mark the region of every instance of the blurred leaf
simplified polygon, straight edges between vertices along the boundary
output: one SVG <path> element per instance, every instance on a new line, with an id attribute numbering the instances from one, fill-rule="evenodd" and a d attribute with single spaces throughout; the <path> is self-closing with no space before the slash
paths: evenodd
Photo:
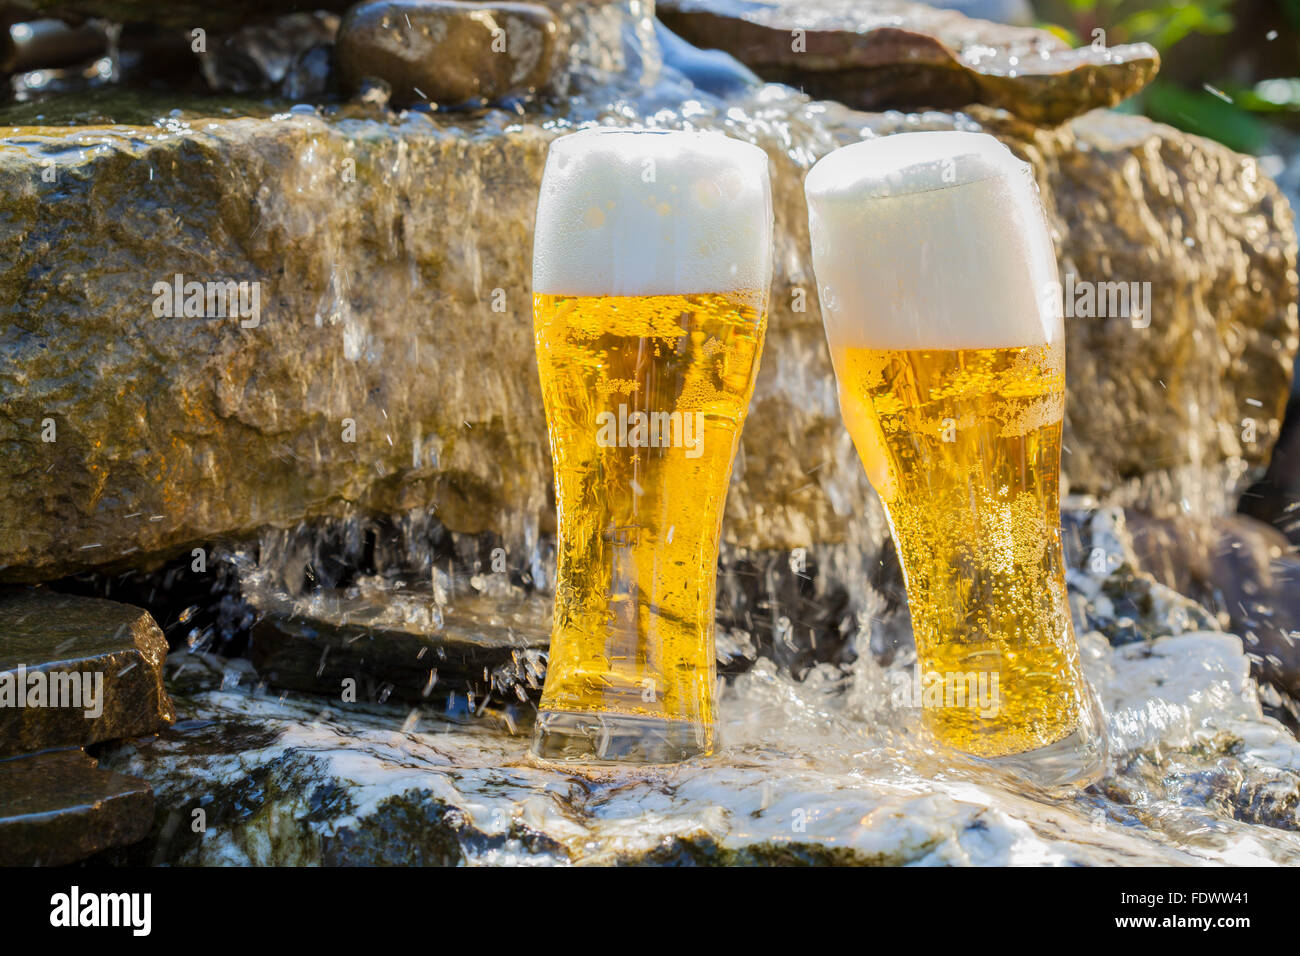
<path id="1" fill-rule="evenodd" d="M 1166 18 L 1164 11 L 1150 10 L 1141 10 L 1118 22 L 1117 28 L 1133 39 L 1144 39 L 1152 36 L 1160 29 Z"/>
<path id="2" fill-rule="evenodd" d="M 1236 104 L 1226 102 L 1208 92 L 1186 90 L 1172 83 L 1156 80 L 1142 94 L 1146 114 L 1152 118 L 1192 133 L 1215 139 L 1237 151 L 1251 153 L 1258 152 L 1265 143 L 1267 128 L 1261 120 Z"/>
<path id="3" fill-rule="evenodd" d="M 1107 45 L 1145 41 L 1155 46 L 1170 64 L 1181 58 L 1185 69 L 1171 74 L 1213 77 L 1218 69 L 1209 61 L 1187 70 L 1187 62 L 1232 47 L 1224 42 L 1189 44 L 1170 56 L 1169 51 L 1191 36 L 1213 36 L 1231 33 L 1236 26 L 1233 11 L 1239 0 L 1035 0 L 1035 6 L 1045 20 L 1060 21 L 1054 25 L 1040 24 L 1073 46 L 1085 45 L 1096 27 L 1104 30 Z M 1203 89 L 1181 85 L 1167 75 L 1157 79 L 1149 88 L 1120 106 L 1120 110 L 1140 112 L 1190 132 L 1216 139 L 1239 151 L 1253 152 L 1263 148 L 1277 124 L 1295 123 L 1300 115 L 1300 103 L 1291 84 L 1299 82 L 1285 77 L 1259 80 L 1259 75 L 1226 68 Z M 1300 30 L 1300 0 L 1273 0 L 1286 18 Z"/>
<path id="4" fill-rule="evenodd" d="M 1300 111 L 1300 78 L 1276 78 L 1259 81 L 1253 88 L 1239 88 L 1232 91 L 1234 100 L 1238 106 L 1253 112 L 1272 113 Z"/>
<path id="5" fill-rule="evenodd" d="M 1300 30 L 1300 0 L 1277 0 L 1278 4 L 1282 9 L 1284 14 L 1296 29 Z"/>
<path id="6" fill-rule="evenodd" d="M 1150 35 L 1149 40 L 1160 50 L 1166 50 L 1193 33 L 1214 34 L 1230 31 L 1233 23 L 1231 15 L 1218 11 L 1210 11 L 1199 6 L 1190 4 L 1182 7 L 1170 9 L 1162 24 L 1149 29 Z"/>
<path id="7" fill-rule="evenodd" d="M 1071 47 L 1078 47 L 1083 45 L 1083 41 L 1072 31 L 1066 27 L 1054 24 L 1038 24 L 1038 27 L 1054 35 Z"/>

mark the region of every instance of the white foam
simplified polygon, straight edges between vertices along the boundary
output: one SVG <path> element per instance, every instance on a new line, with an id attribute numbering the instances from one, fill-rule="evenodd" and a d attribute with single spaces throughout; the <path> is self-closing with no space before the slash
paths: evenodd
<path id="1" fill-rule="evenodd" d="M 533 289 L 537 293 L 575 295 L 643 295 L 746 291 L 766 295 L 771 276 L 773 214 L 766 153 L 755 146 L 714 133 L 599 129 L 581 131 L 555 140 L 550 147 L 538 202 L 534 243 Z"/>
<path id="2" fill-rule="evenodd" d="M 856 346 L 897 349 L 1006 347 L 1050 343 L 1060 338 L 1059 277 L 1054 251 L 1029 166 L 990 135 L 964 132 L 921 132 L 897 134 L 848 146 L 825 156 L 805 178 L 814 266 L 828 339 L 833 346 Z"/>

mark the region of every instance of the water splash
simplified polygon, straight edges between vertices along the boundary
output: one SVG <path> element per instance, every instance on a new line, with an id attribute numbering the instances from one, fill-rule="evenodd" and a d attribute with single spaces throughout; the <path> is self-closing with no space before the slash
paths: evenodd
<path id="1" fill-rule="evenodd" d="M 904 613 L 873 587 L 843 605 L 835 626 L 844 637 L 832 663 L 781 652 L 779 636 L 721 628 L 718 657 L 729 674 L 719 693 L 720 753 L 670 770 L 549 770 L 527 760 L 528 714 L 543 676 L 542 655 L 518 657 L 494 679 L 495 702 L 479 698 L 455 724 L 429 708 L 336 707 L 307 719 L 308 699 L 269 699 L 240 664 L 235 677 L 181 701 L 194 715 L 228 724 L 254 717 L 279 735 L 274 748 L 309 749 L 323 762 L 282 771 L 345 780 L 363 806 L 356 819 L 435 777 L 481 836 L 506 836 L 515 825 L 556 844 L 544 853 L 520 845 L 477 853 L 466 836 L 469 862 L 605 861 L 649 852 L 664 844 L 695 847 L 700 840 L 739 854 L 796 846 L 845 851 L 858 861 L 949 863 L 1300 863 L 1300 743 L 1264 712 L 1239 638 L 1216 629 L 1214 616 L 1138 571 L 1119 509 L 1085 509 L 1066 511 L 1070 588 L 1085 669 L 1104 702 L 1112 760 L 1103 781 L 1081 794 L 1053 795 L 936 746 L 906 692 L 916 667 Z M 449 614 L 507 606 L 525 590 L 518 577 L 483 575 L 481 540 L 447 533 L 427 513 L 404 517 L 399 531 L 363 518 L 332 525 L 329 533 L 281 532 L 265 535 L 260 556 L 236 554 L 243 580 L 274 584 L 305 616 L 322 613 L 321 601 L 357 600 L 359 628 L 387 615 L 386 625 L 436 629 L 430 607 Z M 802 625 L 802 607 L 771 580 L 762 586 L 768 619 Z M 130 772 L 167 777 L 168 757 L 156 766 L 137 754 Z M 833 568 L 846 557 L 813 549 L 805 568 Z M 529 587 L 535 626 L 544 626 L 547 602 L 541 590 Z M 223 662 L 205 664 L 180 651 L 171 666 L 230 667 Z M 426 572 L 429 589 L 408 590 L 408 581 Z M 775 560 L 766 575 L 780 577 Z"/>

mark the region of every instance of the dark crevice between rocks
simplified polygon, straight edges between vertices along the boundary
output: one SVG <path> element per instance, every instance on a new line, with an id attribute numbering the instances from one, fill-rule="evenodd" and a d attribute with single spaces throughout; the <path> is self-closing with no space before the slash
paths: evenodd
<path id="1" fill-rule="evenodd" d="M 1287 407 L 1276 444 L 1264 475 L 1243 493 L 1238 506 L 1239 512 L 1270 524 L 1279 529 L 1296 548 L 1300 548 L 1300 396 L 1294 395 Z"/>

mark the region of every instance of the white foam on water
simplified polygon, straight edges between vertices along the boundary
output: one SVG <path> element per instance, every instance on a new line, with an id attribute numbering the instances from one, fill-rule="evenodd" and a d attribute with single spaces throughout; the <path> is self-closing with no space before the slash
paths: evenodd
<path id="1" fill-rule="evenodd" d="M 830 345 L 898 349 L 990 348 L 1047 344 L 1062 335 L 1057 262 L 1030 168 L 990 135 L 964 132 L 918 132 L 897 134 L 848 146 L 827 155 L 812 168 L 805 181 L 814 267 Z"/>
<path id="2" fill-rule="evenodd" d="M 765 295 L 771 279 L 773 215 L 767 156 L 760 148 L 716 133 L 595 128 L 558 138 L 550 147 L 538 202 L 534 243 L 533 290 L 538 293 L 572 295 L 646 295 L 746 291 Z"/>

